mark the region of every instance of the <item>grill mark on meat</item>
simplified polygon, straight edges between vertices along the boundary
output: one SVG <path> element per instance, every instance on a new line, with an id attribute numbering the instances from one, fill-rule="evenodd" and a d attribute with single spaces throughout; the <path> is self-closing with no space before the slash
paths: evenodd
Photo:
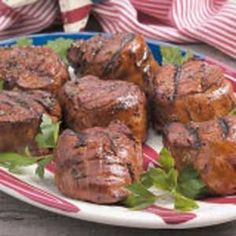
<path id="1" fill-rule="evenodd" d="M 35 95 L 32 98 L 38 103 L 49 113 L 53 110 L 56 103 L 56 100 L 51 97 L 47 95 L 43 95 L 42 97 L 37 97 L 37 94 L 32 93 L 32 95 Z"/>
<path id="2" fill-rule="evenodd" d="M 74 167 L 72 167 L 71 172 L 72 176 L 76 179 L 79 180 L 77 179 L 82 179 L 87 177 L 87 175 L 86 174 L 79 171 L 78 171 L 76 166 Z"/>
<path id="3" fill-rule="evenodd" d="M 201 86 L 202 90 L 206 90 L 205 89 L 206 83 L 205 85 L 206 79 L 205 75 L 206 71 L 206 67 L 205 63 L 202 63 L 200 67 L 200 73 L 202 74 L 201 81 Z"/>
<path id="4" fill-rule="evenodd" d="M 32 110 L 32 106 L 31 106 L 24 100 L 20 98 L 18 97 L 20 96 L 16 97 L 14 96 L 9 94 L 5 94 L 6 97 L 10 99 L 8 100 L 10 100 L 21 106 L 26 109 Z"/>
<path id="5" fill-rule="evenodd" d="M 219 117 L 218 122 L 221 128 L 223 133 L 223 137 L 226 138 L 229 132 L 229 126 L 227 122 L 224 118 L 220 118 Z"/>
<path id="6" fill-rule="evenodd" d="M 131 163 L 127 163 L 127 167 L 130 177 L 133 183 L 135 180 L 135 175 L 132 169 L 132 167 Z"/>
<path id="7" fill-rule="evenodd" d="M 198 133 L 198 129 L 188 125 L 186 127 L 190 136 L 193 138 L 193 147 L 198 149 L 199 148 L 200 148 L 202 144 L 201 141 L 201 140 Z"/>
<path id="8" fill-rule="evenodd" d="M 110 136 L 110 133 L 105 133 L 108 138 L 110 142 L 111 147 L 110 145 L 111 150 L 115 156 L 116 154 L 116 146 L 113 140 Z M 134 172 L 133 172 L 131 163 L 127 163 L 127 165 L 126 165 L 131 179 L 132 181 L 132 183 L 135 179 L 135 177 Z"/>
<path id="9" fill-rule="evenodd" d="M 3 104 L 11 106 L 15 106 L 16 104 L 16 103 L 12 101 L 8 101 L 2 100 L 1 99 L 0 104 Z"/>
<path id="10" fill-rule="evenodd" d="M 178 90 L 178 87 L 181 76 L 182 67 L 180 66 L 176 66 L 175 73 L 173 77 L 174 83 L 174 90 L 170 100 L 172 101 L 170 102 L 174 102 L 174 101 L 176 98 Z"/>
<path id="11" fill-rule="evenodd" d="M 129 35 L 125 35 L 121 40 L 120 46 L 118 50 L 114 53 L 112 57 L 104 66 L 103 71 L 103 75 L 105 76 L 109 74 L 114 69 L 115 69 L 116 66 L 118 66 L 119 62 L 117 63 L 118 56 L 119 56 L 122 49 L 135 38 L 135 35 L 133 34 L 127 34 Z"/>
<path id="12" fill-rule="evenodd" d="M 105 64 L 103 69 L 103 73 L 105 77 L 106 76 L 111 73 L 112 69 L 114 69 L 116 65 L 117 64 L 115 63 L 120 64 L 116 62 L 118 58 L 120 50 L 118 50 L 118 51 L 114 53 L 111 59 L 106 63 Z"/>
<path id="13" fill-rule="evenodd" d="M 111 138 L 110 133 L 106 132 L 104 132 L 104 135 L 108 138 L 110 145 L 111 150 L 114 156 L 116 155 L 116 146 L 114 142 L 113 141 L 112 136 Z"/>
<path id="14" fill-rule="evenodd" d="M 95 109 L 97 110 L 101 110 L 108 106 L 111 106 L 110 101 L 102 105 L 100 104 L 104 99 L 103 95 L 104 96 L 107 94 L 113 94 L 114 97 L 120 98 L 122 96 L 118 95 L 121 93 L 118 91 L 122 91 L 122 94 L 136 93 L 132 86 L 124 86 L 121 84 L 116 83 L 112 86 L 108 84 L 107 87 L 102 87 L 102 91 L 99 85 L 98 87 L 91 88 L 91 92 L 86 94 L 86 97 L 84 96 L 81 102 L 81 106 L 84 106 L 87 110 L 91 110 Z M 101 91 L 101 93 L 97 95 L 96 97 L 92 91 L 96 89 L 100 89 Z M 121 109 L 124 107 L 120 107 L 116 106 L 116 109 Z M 117 103 L 117 99 L 112 102 L 115 104 Z M 124 106 L 126 104 L 120 103 L 118 104 Z M 98 106 L 100 107 L 96 107 L 96 104 L 100 105 Z M 96 103 L 93 102 L 96 101 Z M 93 105 L 93 106 L 90 105 L 94 104 Z"/>
<path id="15" fill-rule="evenodd" d="M 76 133 L 76 134 L 78 138 L 78 141 L 74 147 L 77 148 L 86 146 L 86 135 L 80 132 Z"/>

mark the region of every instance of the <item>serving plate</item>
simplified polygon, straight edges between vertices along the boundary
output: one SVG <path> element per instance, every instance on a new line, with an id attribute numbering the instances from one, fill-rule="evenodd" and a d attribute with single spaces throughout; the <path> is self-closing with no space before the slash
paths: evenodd
<path id="1" fill-rule="evenodd" d="M 34 175 L 35 166 L 24 168 L 24 173 L 20 175 L 16 175 L 9 173 L 6 169 L 0 168 L 0 190 L 18 199 L 40 208 L 63 215 L 89 221 L 129 227 L 150 228 L 191 228 L 208 226 L 236 220 L 236 196 L 225 197 L 206 199 L 203 201 L 199 201 L 200 208 L 191 212 L 185 213 L 172 210 L 172 204 L 167 200 L 152 206 L 142 211 L 132 211 L 124 207 L 112 205 L 111 206 L 99 205 L 75 200 L 67 198 L 60 193 L 54 184 L 53 175 L 55 166 L 51 165 L 47 167 L 45 178 L 42 180 Z M 152 165 L 158 160 L 158 153 L 162 146 L 161 136 L 156 135 L 154 131 L 150 130 L 148 139 L 143 149 L 144 151 L 145 165 Z M 41 45 L 47 43 L 48 40 L 53 40 L 60 37 L 74 39 L 87 39 L 96 33 L 79 33 L 73 34 L 57 33 L 51 34 L 43 34 L 30 36 L 34 45 Z M 236 71 L 209 58 L 199 54 L 194 53 L 194 56 L 202 60 L 206 60 L 210 63 L 221 65 L 225 71 L 225 75 L 232 83 L 236 92 Z M 177 46 L 154 41 L 146 40 L 156 60 L 161 64 L 160 45 L 166 45 L 175 47 Z M 11 40 L 0 41 L 0 46 L 9 46 L 15 43 L 16 39 L 9 39 Z M 183 53 L 185 49 L 181 49 Z"/>

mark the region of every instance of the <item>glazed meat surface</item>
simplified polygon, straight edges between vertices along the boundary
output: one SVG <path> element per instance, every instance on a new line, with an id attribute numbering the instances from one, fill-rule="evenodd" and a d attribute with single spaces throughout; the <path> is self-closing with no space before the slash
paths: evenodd
<path id="1" fill-rule="evenodd" d="M 172 123 L 165 129 L 164 136 L 164 144 L 171 152 L 176 161 L 176 165 L 179 170 L 189 165 L 191 165 L 199 172 L 202 179 L 205 183 L 210 191 L 215 194 L 224 195 L 236 194 L 236 116 L 227 116 L 215 120 L 198 123 L 192 122 L 186 125 L 179 123 Z"/>
<path id="2" fill-rule="evenodd" d="M 0 152 L 4 152 L 11 151 L 21 152 L 27 146 L 31 147 L 34 146 L 34 139 L 35 135 L 39 132 L 39 126 L 41 122 L 42 114 L 47 114 L 55 121 L 59 120 L 61 116 L 61 112 L 59 104 L 53 96 L 49 92 L 39 91 L 36 90 L 29 93 L 24 92 L 8 91 L 4 91 L 0 93 Z"/>
<path id="3" fill-rule="evenodd" d="M 55 151 L 55 158 L 56 168 L 55 181 L 60 191 L 69 197 L 101 204 L 109 204 L 118 202 L 124 199 L 127 195 L 126 186 L 138 180 L 142 170 L 142 164 L 143 160 L 141 143 L 136 140 L 128 128 L 120 122 L 112 123 L 106 128 L 95 127 L 76 133 L 68 129 L 61 134 Z"/>
<path id="4" fill-rule="evenodd" d="M 153 115 L 154 126 L 156 130 L 161 130 L 166 123 L 171 122 L 179 122 L 186 123 L 190 121 L 194 121 L 198 122 L 210 120 L 222 116 L 227 115 L 233 108 L 235 104 L 235 97 L 231 83 L 225 79 L 222 70 L 217 66 L 213 65 L 209 65 L 202 61 L 192 60 L 179 67 L 172 65 L 166 65 L 162 67 L 157 75 L 151 90 L 149 91 L 151 95 L 151 104 Z"/>
<path id="5" fill-rule="evenodd" d="M 152 80 L 155 74 L 158 70 L 159 66 L 153 57 L 150 50 L 146 44 L 144 38 L 139 35 L 135 35 L 131 33 L 119 33 L 108 36 L 106 35 L 98 35 L 86 41 L 82 40 L 76 41 L 71 47 L 68 53 L 68 58 L 77 73 L 82 76 L 90 74 L 105 80 L 123 80 L 135 83 L 143 88 L 147 85 L 149 80 Z"/>
<path id="6" fill-rule="evenodd" d="M 112 120 L 121 120 L 130 128 L 138 140 L 144 141 L 146 137 L 147 129 L 146 98 L 144 94 L 137 85 L 123 81 L 104 81 L 92 76 L 87 76 L 75 81 L 68 81 L 61 90 L 59 96 L 60 102 L 64 111 L 64 119 L 68 127 L 76 131 L 80 131 L 84 129 L 96 126 L 106 127 Z"/>
<path id="7" fill-rule="evenodd" d="M 38 47 L 28 46 L 25 47 L 0 48 L 0 79 L 4 81 L 3 85 L 5 89 L 10 90 L 14 89 L 27 90 L 35 90 L 40 89 L 52 92 L 56 94 L 58 90 L 65 82 L 69 77 L 66 67 L 61 60 L 50 48 L 44 47 Z"/>

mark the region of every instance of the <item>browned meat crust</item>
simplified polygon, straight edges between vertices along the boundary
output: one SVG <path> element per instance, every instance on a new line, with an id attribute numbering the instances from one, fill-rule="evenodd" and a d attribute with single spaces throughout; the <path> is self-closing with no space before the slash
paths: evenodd
<path id="1" fill-rule="evenodd" d="M 166 127 L 164 134 L 164 143 L 168 148 L 175 159 L 177 168 L 180 170 L 188 165 L 192 165 L 200 173 L 201 177 L 208 187 L 211 192 L 216 194 L 225 195 L 236 194 L 236 116 L 227 116 L 216 120 L 199 123 L 192 122 L 186 125 L 179 123 L 173 123 Z"/>
<path id="2" fill-rule="evenodd" d="M 143 141 L 146 139 L 147 130 L 146 97 L 145 96 L 138 86 L 128 82 L 122 81 L 104 81 L 92 76 L 87 76 L 75 81 L 68 81 L 61 90 L 59 97 L 64 113 L 64 118 L 67 126 L 76 131 L 80 131 L 86 128 L 97 126 L 105 127 L 113 120 L 117 119 L 123 121 L 132 131 L 137 139 Z"/>
<path id="3" fill-rule="evenodd" d="M 175 121 L 185 123 L 192 121 L 200 122 L 209 120 L 226 115 L 231 111 L 235 104 L 235 97 L 231 83 L 225 79 L 222 70 L 217 66 L 209 65 L 202 61 L 189 61 L 180 67 L 176 67 L 173 65 L 167 65 L 162 67 L 157 75 L 152 87 L 151 98 L 154 126 L 158 130 L 163 128 L 164 124 Z"/>
<path id="4" fill-rule="evenodd" d="M 135 35 L 131 33 L 119 33 L 108 36 L 106 35 L 98 35 L 86 41 L 80 40 L 75 42 L 71 47 L 68 53 L 68 58 L 77 73 L 82 76 L 90 74 L 105 80 L 123 80 L 133 82 L 146 90 L 147 85 L 149 80 L 152 80 L 159 68 L 159 66 L 153 57 L 150 50 L 146 44 L 144 38 L 139 35 Z"/>
<path id="5" fill-rule="evenodd" d="M 39 131 L 39 127 L 41 120 L 42 114 L 46 114 L 50 115 L 55 122 L 61 118 L 61 112 L 59 104 L 53 96 L 47 92 L 34 90 L 36 91 L 28 93 L 24 92 L 8 91 L 4 91 L 0 93 L 0 152 L 13 151 L 21 152 L 27 146 L 35 146 L 33 141 L 35 136 Z"/>
<path id="6" fill-rule="evenodd" d="M 65 82 L 69 77 L 68 73 L 67 68 L 56 54 L 50 48 L 44 47 L 38 47 L 28 46 L 25 47 L 0 48 L 0 79 L 4 81 L 4 89 L 10 90 L 14 88 L 22 90 L 33 90 L 40 89 L 52 92 L 56 94 L 58 90 Z"/>
<path id="7" fill-rule="evenodd" d="M 60 136 L 55 152 L 55 158 L 56 168 L 55 181 L 60 191 L 69 197 L 101 204 L 105 203 L 109 204 L 118 202 L 124 199 L 127 195 L 126 186 L 138 180 L 142 170 L 142 163 L 143 161 L 141 143 L 135 140 L 135 139 L 127 127 L 123 124 L 119 122 L 110 124 L 107 128 L 96 127 L 85 130 L 82 132 L 76 133 L 70 130 L 65 130 Z"/>

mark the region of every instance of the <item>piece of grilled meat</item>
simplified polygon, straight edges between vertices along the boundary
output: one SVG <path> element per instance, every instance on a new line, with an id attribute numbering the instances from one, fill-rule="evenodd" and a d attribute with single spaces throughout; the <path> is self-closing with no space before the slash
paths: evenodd
<path id="1" fill-rule="evenodd" d="M 76 131 L 80 131 L 86 128 L 97 126 L 105 127 L 113 120 L 121 120 L 130 128 L 137 139 L 143 141 L 145 140 L 147 132 L 147 121 L 146 102 L 146 98 L 144 94 L 136 84 L 123 81 L 107 81 L 101 80 L 93 76 L 86 76 L 76 81 L 68 81 L 62 88 L 59 94 L 59 99 L 64 112 L 64 120 L 68 127 Z"/>
<path id="2" fill-rule="evenodd" d="M 136 35 L 131 33 L 118 33 L 111 35 L 98 35 L 86 41 L 82 40 L 74 42 L 68 52 L 68 59 L 69 61 L 75 69 L 76 73 L 82 76 L 90 74 L 105 80 L 123 80 L 133 82 L 141 87 L 146 91 L 146 87 L 149 81 L 152 80 L 159 68 L 159 66 L 153 57 L 150 50 L 145 42 L 144 38 L 140 35 Z"/>
<path id="3" fill-rule="evenodd" d="M 177 168 L 180 170 L 189 165 L 192 165 L 199 173 L 202 179 L 212 193 L 222 195 L 236 194 L 236 116 L 227 116 L 215 120 L 198 123 L 192 122 L 187 124 L 175 123 L 170 124 L 165 130 L 164 135 L 164 144 L 168 148 L 175 159 Z"/>
<path id="4" fill-rule="evenodd" d="M 21 152 L 27 146 L 31 147 L 35 147 L 34 139 L 35 135 L 39 132 L 39 127 L 41 120 L 42 114 L 47 114 L 55 121 L 59 120 L 61 116 L 61 110 L 59 104 L 55 98 L 48 92 L 35 90 L 28 93 L 27 92 L 9 91 L 4 91 L 0 93 L 0 152 L 4 152 L 11 151 Z"/>
<path id="5" fill-rule="evenodd" d="M 156 130 L 161 130 L 166 123 L 171 122 L 179 122 L 186 123 L 190 121 L 194 121 L 198 122 L 210 120 L 222 116 L 227 115 L 233 108 L 235 104 L 235 97 L 231 83 L 224 78 L 224 75 L 220 67 L 213 65 L 206 64 L 204 61 L 192 60 L 182 65 L 183 66 L 166 65 L 162 67 L 157 75 L 155 80 L 149 91 L 151 103 L 151 108 L 154 126 Z"/>
<path id="6" fill-rule="evenodd" d="M 95 127 L 76 133 L 68 129 L 60 135 L 57 146 L 54 152 L 56 168 L 55 181 L 60 191 L 69 197 L 101 204 L 109 204 L 118 202 L 124 199 L 127 195 L 126 186 L 138 180 L 142 171 L 142 166 L 143 160 L 141 143 L 137 141 L 128 128 L 122 122 L 112 122 L 107 128 Z"/>
<path id="7" fill-rule="evenodd" d="M 3 85 L 4 89 L 9 90 L 15 89 L 26 90 L 35 90 L 40 89 L 52 92 L 56 94 L 58 90 L 65 82 L 69 77 L 68 73 L 67 68 L 58 56 L 53 51 L 53 50 L 47 47 L 43 47 L 25 46 L 27 47 L 22 47 L 0 48 L 0 79 L 3 80 Z"/>

